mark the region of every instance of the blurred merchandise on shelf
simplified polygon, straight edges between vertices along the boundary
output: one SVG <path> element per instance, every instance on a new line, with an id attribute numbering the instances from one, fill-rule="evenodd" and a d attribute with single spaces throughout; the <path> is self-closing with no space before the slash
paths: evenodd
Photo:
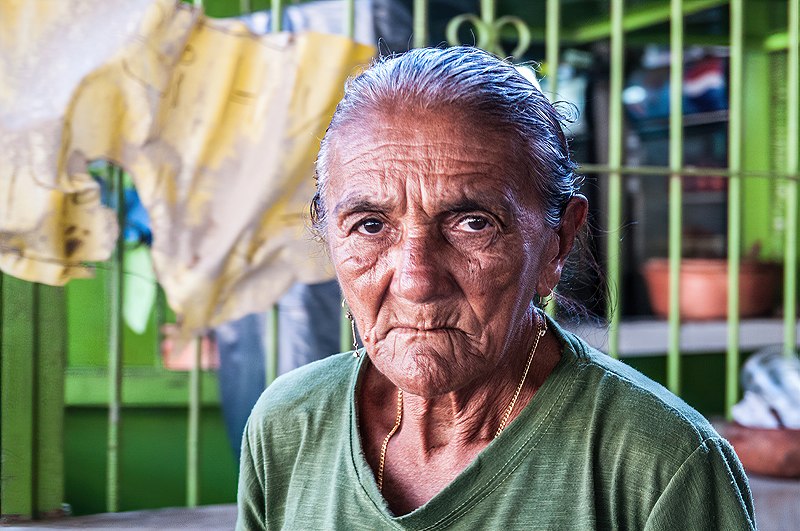
<path id="1" fill-rule="evenodd" d="M 634 122 L 668 117 L 670 105 L 669 96 L 670 71 L 669 67 L 670 55 L 668 48 L 653 45 L 646 47 L 642 60 L 642 66 L 634 70 L 630 75 L 623 93 L 623 100 L 629 116 Z M 728 108 L 727 95 L 728 90 L 726 78 L 727 66 L 727 59 L 721 55 L 723 49 L 690 48 L 685 52 L 684 61 L 683 98 L 682 97 L 683 115 L 720 111 Z"/>

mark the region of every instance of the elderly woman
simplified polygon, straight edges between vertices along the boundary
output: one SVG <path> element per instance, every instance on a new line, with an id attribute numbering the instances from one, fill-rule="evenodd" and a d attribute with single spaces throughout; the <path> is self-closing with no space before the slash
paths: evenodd
<path id="1" fill-rule="evenodd" d="M 551 294 L 588 213 L 557 111 L 514 67 L 478 49 L 459 47 L 446 49 L 419 49 L 381 61 L 350 81 L 321 146 L 317 169 L 318 191 L 313 204 L 314 223 L 327 242 L 342 290 L 362 337 L 364 348 L 317 362 L 280 378 L 265 392 L 251 414 L 242 445 L 238 527 L 242 529 L 754 529 L 753 507 L 747 480 L 732 449 L 696 411 L 642 374 L 594 350 L 546 316 L 533 302 Z"/>

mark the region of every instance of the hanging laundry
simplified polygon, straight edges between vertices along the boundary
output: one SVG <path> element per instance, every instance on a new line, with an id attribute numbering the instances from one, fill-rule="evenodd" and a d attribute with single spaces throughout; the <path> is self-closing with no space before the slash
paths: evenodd
<path id="1" fill-rule="evenodd" d="M 253 36 L 242 22 L 207 20 L 198 10 L 174 0 L 75 0 L 68 3 L 34 0 L 0 3 L 0 201 L 0 270 L 28 280 L 56 284 L 87 274 L 81 262 L 103 260 L 111 254 L 118 231 L 114 214 L 101 204 L 99 186 L 86 170 L 89 160 L 112 160 L 130 173 L 151 221 L 153 265 L 170 303 L 188 330 L 195 330 L 267 308 L 295 281 L 318 282 L 333 277 L 324 249 L 307 234 L 306 207 L 313 192 L 313 164 L 318 145 L 341 94 L 344 80 L 375 54 L 375 49 L 339 36 L 311 33 Z"/>
<path id="2" fill-rule="evenodd" d="M 282 12 L 283 16 L 282 25 L 283 30 L 291 32 L 311 31 L 325 33 L 342 34 L 346 33 L 347 0 L 316 0 L 298 4 L 285 6 Z M 373 11 L 373 0 L 354 0 L 353 39 L 360 43 L 371 44 L 376 42 L 375 23 L 375 15 Z M 264 10 L 246 14 L 239 17 L 253 33 L 260 34 L 270 33 L 272 29 L 272 10 Z"/>

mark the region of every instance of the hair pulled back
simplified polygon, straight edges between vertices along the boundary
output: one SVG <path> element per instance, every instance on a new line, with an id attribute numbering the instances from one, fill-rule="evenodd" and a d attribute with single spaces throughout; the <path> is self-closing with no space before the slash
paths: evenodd
<path id="1" fill-rule="evenodd" d="M 459 109 L 488 127 L 511 132 L 522 151 L 523 170 L 530 178 L 530 183 L 541 203 L 546 222 L 553 227 L 558 226 L 565 207 L 583 181 L 576 173 L 562 125 L 566 119 L 528 79 L 511 64 L 477 48 L 464 46 L 446 48 L 418 48 L 402 54 L 379 58 L 369 68 L 346 83 L 344 97 L 339 103 L 321 144 L 316 166 L 317 190 L 311 205 L 312 222 L 318 233 L 324 237 L 327 214 L 324 202 L 325 192 L 328 181 L 329 148 L 331 140 L 346 125 L 356 125 L 374 112 L 389 109 L 433 109 L 444 107 Z"/>

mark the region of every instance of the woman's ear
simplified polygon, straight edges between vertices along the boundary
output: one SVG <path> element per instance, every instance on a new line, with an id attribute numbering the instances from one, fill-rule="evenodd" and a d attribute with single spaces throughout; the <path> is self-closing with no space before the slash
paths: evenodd
<path id="1" fill-rule="evenodd" d="M 555 253 L 545 265 L 537 285 L 537 294 L 544 297 L 550 294 L 559 282 L 563 268 L 572 249 L 578 233 L 586 221 L 588 210 L 588 202 L 584 195 L 576 194 L 570 200 L 565 209 L 558 227 L 554 230 L 555 246 Z"/>

